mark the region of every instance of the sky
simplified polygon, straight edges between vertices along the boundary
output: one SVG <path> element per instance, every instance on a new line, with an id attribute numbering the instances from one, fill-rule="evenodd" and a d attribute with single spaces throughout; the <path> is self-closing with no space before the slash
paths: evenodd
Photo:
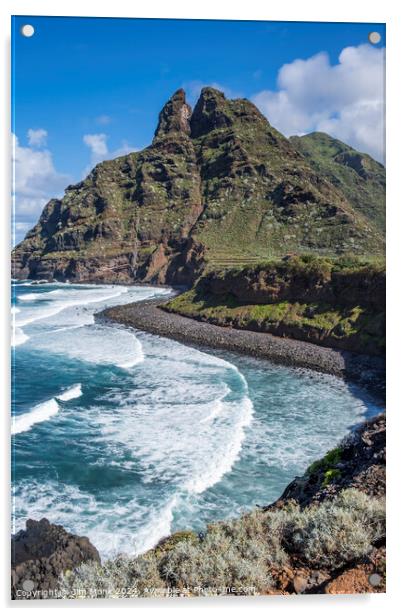
<path id="1" fill-rule="evenodd" d="M 379 24 L 175 20 L 19 16 L 12 19 L 12 113 L 15 226 L 15 243 L 19 242 L 36 222 L 43 207 L 50 198 L 62 196 L 67 185 L 81 180 L 97 162 L 148 146 L 152 139 L 160 108 L 180 86 L 186 90 L 188 102 L 194 106 L 202 86 L 209 85 L 223 90 L 228 98 L 247 97 L 255 103 L 273 125 L 287 136 L 321 130 L 384 162 L 384 128 L 385 24 Z M 21 34 L 23 24 L 33 24 L 36 33 L 28 39 Z M 381 41 L 376 45 L 369 44 L 368 35 L 373 31 L 381 33 Z"/>

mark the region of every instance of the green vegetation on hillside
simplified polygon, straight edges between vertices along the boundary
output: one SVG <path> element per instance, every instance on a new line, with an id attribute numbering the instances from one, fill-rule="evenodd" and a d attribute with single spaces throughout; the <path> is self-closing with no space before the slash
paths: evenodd
<path id="1" fill-rule="evenodd" d="M 385 339 L 383 329 L 384 314 L 377 315 L 359 307 L 348 309 L 341 308 L 337 309 L 328 305 L 281 302 L 275 304 L 257 305 L 249 305 L 239 304 L 231 295 L 224 298 L 198 298 L 196 290 L 191 290 L 170 301 L 163 309 L 186 316 L 203 320 L 213 324 L 276 334 L 324 344 L 328 346 L 337 346 L 364 353 L 383 354 L 385 347 Z"/>
<path id="2" fill-rule="evenodd" d="M 371 263 L 347 256 L 336 260 L 309 256 L 273 261 L 253 266 L 207 273 L 192 289 L 179 295 L 163 306 L 165 310 L 226 327 L 272 333 L 369 354 L 383 354 L 385 347 L 385 297 L 381 297 L 385 290 L 383 284 L 384 266 L 378 261 Z"/>
<path id="3" fill-rule="evenodd" d="M 300 137 L 291 137 L 290 141 L 308 160 L 311 165 L 322 175 L 328 179 L 346 198 L 357 210 L 375 223 L 380 230 L 385 231 L 385 191 L 386 175 L 384 166 L 376 161 L 368 155 L 357 151 L 339 140 L 335 139 L 324 133 L 316 132 Z"/>

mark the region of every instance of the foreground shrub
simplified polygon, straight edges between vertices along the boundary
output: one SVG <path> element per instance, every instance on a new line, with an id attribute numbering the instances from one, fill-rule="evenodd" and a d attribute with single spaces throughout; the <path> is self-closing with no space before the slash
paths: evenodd
<path id="1" fill-rule="evenodd" d="M 373 543 L 385 535 L 385 507 L 383 499 L 373 499 L 355 489 L 348 489 L 339 494 L 334 500 L 327 500 L 320 504 L 301 510 L 296 507 L 293 512 L 289 512 L 283 528 L 283 541 L 289 551 L 296 554 L 312 567 L 324 567 L 330 569 L 335 569 L 352 560 L 358 559 L 369 552 Z"/>
<path id="2" fill-rule="evenodd" d="M 373 544 L 385 535 L 385 507 L 383 499 L 371 498 L 355 489 L 347 489 L 333 499 L 301 509 L 297 504 L 290 503 L 285 508 L 266 511 L 258 509 L 237 519 L 210 524 L 202 541 L 192 533 L 177 533 L 174 540 L 163 542 L 155 549 L 135 558 L 121 557 L 108 561 L 102 566 L 92 563 L 85 564 L 69 574 L 65 574 L 60 581 L 60 588 L 67 597 L 86 596 L 96 595 L 113 597 L 122 596 L 122 589 L 131 589 L 131 596 L 144 596 L 167 593 L 169 588 L 179 589 L 185 594 L 225 594 L 231 587 L 238 594 L 266 592 L 274 584 L 269 571 L 280 568 L 287 564 L 301 563 L 305 566 L 332 570 L 367 554 L 371 549 Z"/>

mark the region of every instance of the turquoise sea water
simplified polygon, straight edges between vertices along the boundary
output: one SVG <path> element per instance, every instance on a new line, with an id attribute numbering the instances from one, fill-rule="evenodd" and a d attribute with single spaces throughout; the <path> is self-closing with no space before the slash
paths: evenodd
<path id="1" fill-rule="evenodd" d="M 155 545 L 160 538 L 175 530 L 186 528 L 202 529 L 211 520 L 233 516 L 258 504 L 266 504 L 277 498 L 295 475 L 303 473 L 307 465 L 333 447 L 358 421 L 382 410 L 365 392 L 336 378 L 306 370 L 293 369 L 229 353 L 199 350 L 147 333 L 95 323 L 93 315 L 105 307 L 168 294 L 170 290 L 150 287 L 126 287 L 105 285 L 37 284 L 24 280 L 13 285 L 13 403 L 12 407 L 13 531 L 23 528 L 27 518 L 44 517 L 90 539 L 105 558 L 121 552 L 139 553 Z"/>

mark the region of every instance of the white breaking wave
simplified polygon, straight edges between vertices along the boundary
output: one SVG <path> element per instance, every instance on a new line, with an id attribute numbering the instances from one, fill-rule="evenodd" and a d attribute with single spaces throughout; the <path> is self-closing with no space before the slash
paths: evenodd
<path id="1" fill-rule="evenodd" d="M 141 553 L 153 547 L 162 537 L 171 534 L 175 511 L 221 480 L 239 458 L 247 429 L 253 418 L 253 405 L 248 395 L 247 382 L 235 366 L 227 361 L 173 341 L 94 321 L 94 313 L 108 306 L 170 294 L 170 289 L 111 287 L 76 288 L 59 286 L 50 291 L 29 294 L 21 301 L 17 324 L 22 335 L 30 335 L 29 349 L 48 354 L 58 354 L 85 362 L 117 366 L 127 371 L 114 376 L 115 380 L 88 403 L 90 389 L 78 414 L 65 406 L 69 438 L 85 439 L 91 434 L 91 447 L 100 452 L 90 463 L 94 466 L 139 477 L 136 491 L 131 494 L 112 484 L 110 496 L 105 490 L 95 496 L 79 490 L 77 486 L 62 484 L 62 478 L 46 482 L 38 493 L 27 487 L 18 491 L 18 518 L 47 515 L 52 510 L 53 519 L 78 533 L 88 535 L 104 555 L 110 556 L 119 552 Z M 81 383 L 77 383 L 14 419 L 13 434 L 26 431 L 62 411 L 64 403 L 82 395 Z M 64 423 L 57 422 L 57 431 L 65 430 Z M 158 489 L 158 498 L 149 497 Z M 78 364 L 76 380 L 81 380 Z M 27 334 L 21 330 L 26 326 Z"/>
<path id="2" fill-rule="evenodd" d="M 208 468 L 205 468 L 201 473 L 190 478 L 185 485 L 185 489 L 192 493 L 199 494 L 220 481 L 223 476 L 230 471 L 238 458 L 242 447 L 242 443 L 245 435 L 244 428 L 250 425 L 252 419 L 253 407 L 251 400 L 246 396 L 242 401 L 234 403 L 230 406 L 240 405 L 241 409 L 241 414 L 236 424 L 233 428 L 233 432 L 229 441 L 223 445 L 217 455 L 212 455 L 210 458 Z"/>
<path id="3" fill-rule="evenodd" d="M 94 303 L 97 303 L 117 297 L 129 290 L 125 287 L 122 287 L 117 290 L 99 295 L 89 292 L 87 296 L 82 297 L 83 294 L 79 292 L 75 294 L 77 296 L 70 299 L 68 299 L 69 295 L 74 295 L 67 291 L 63 294 L 65 299 L 57 299 L 51 302 L 47 308 L 39 307 L 35 307 L 30 310 L 26 310 L 22 316 L 16 319 L 16 326 L 23 326 L 57 315 L 66 308 L 86 305 Z M 50 295 L 56 291 L 52 292 L 39 294 L 31 294 L 42 298 L 43 295 Z M 90 294 L 94 294 L 95 296 L 91 298 Z"/>
<path id="4" fill-rule="evenodd" d="M 30 412 L 17 416 L 13 417 L 11 433 L 14 435 L 30 430 L 33 425 L 48 420 L 58 412 L 59 406 L 55 399 L 51 399 L 39 404 L 33 408 Z"/>
<path id="5" fill-rule="evenodd" d="M 240 454 L 246 428 L 252 420 L 253 406 L 248 394 L 247 383 L 236 367 L 228 362 L 170 340 L 166 340 L 160 345 L 158 357 L 153 356 L 153 346 L 159 343 L 157 338 L 142 334 L 141 340 L 145 349 L 146 362 L 141 367 L 141 374 L 152 374 L 152 388 L 147 380 L 143 389 L 139 376 L 136 381 L 137 387 L 132 393 L 112 394 L 104 399 L 113 405 L 113 411 L 97 410 L 96 421 L 109 443 L 119 443 L 131 451 L 140 468 L 144 484 L 162 480 L 175 486 L 175 491 L 185 491 L 198 494 L 215 484 L 230 470 Z M 232 387 L 239 391 L 234 395 Z"/>
<path id="6" fill-rule="evenodd" d="M 102 365 L 111 364 L 127 369 L 132 367 L 143 361 L 144 357 L 141 343 L 133 332 L 122 328 L 97 324 L 76 327 L 55 331 L 51 331 L 45 336 L 35 341 L 36 347 L 83 361 Z"/>
<path id="7" fill-rule="evenodd" d="M 66 390 L 61 394 L 57 396 L 58 399 L 63 401 L 67 401 L 80 397 L 82 394 L 81 384 L 78 384 L 71 387 Z"/>
<path id="8" fill-rule="evenodd" d="M 152 512 L 148 517 L 147 523 L 140 527 L 134 536 L 134 542 L 129 552 L 132 555 L 139 555 L 153 548 L 161 539 L 170 535 L 172 531 L 171 526 L 173 519 L 173 512 L 178 503 L 178 499 L 176 495 L 170 499 L 162 509 L 158 509 Z"/>
<path id="9" fill-rule="evenodd" d="M 50 399 L 37 405 L 29 412 L 12 417 L 12 428 L 11 432 L 13 435 L 30 430 L 35 424 L 46 421 L 58 413 L 60 407 L 57 401 L 68 401 L 82 395 L 81 384 L 77 384 Z"/>
<path id="10" fill-rule="evenodd" d="M 19 329 L 17 335 L 13 335 L 13 345 L 20 345 L 37 335 L 38 326 L 40 330 L 40 341 L 39 346 L 43 346 L 42 336 L 79 327 L 83 325 L 90 325 L 94 323 L 94 313 L 108 306 L 146 299 L 158 295 L 166 295 L 171 293 L 170 289 L 158 289 L 150 287 L 132 288 L 122 286 L 104 285 L 73 285 L 65 283 L 50 283 L 41 285 L 40 288 L 58 285 L 59 288 L 38 292 L 18 295 L 20 306 L 13 309 L 13 330 Z M 142 360 L 137 348 L 136 357 L 123 358 L 122 367 L 129 368 Z M 23 330 L 28 325 L 28 334 Z M 110 363 L 116 363 L 113 359 Z M 31 282 L 26 284 L 31 286 Z M 71 349 L 71 345 L 66 345 Z"/>
<path id="11" fill-rule="evenodd" d="M 29 339 L 29 336 L 25 334 L 22 328 L 20 328 L 14 327 L 12 331 L 12 337 L 11 346 L 14 347 L 21 345 Z"/>

